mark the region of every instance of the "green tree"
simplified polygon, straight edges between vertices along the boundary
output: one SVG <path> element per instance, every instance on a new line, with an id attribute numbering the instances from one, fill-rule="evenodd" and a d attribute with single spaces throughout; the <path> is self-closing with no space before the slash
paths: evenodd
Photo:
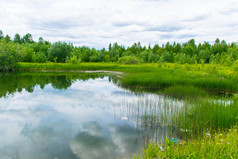
<path id="1" fill-rule="evenodd" d="M 15 34 L 13 41 L 15 43 L 21 43 L 21 38 L 19 34 Z"/>
<path id="2" fill-rule="evenodd" d="M 54 60 L 55 58 L 57 63 L 58 62 L 65 63 L 66 62 L 66 58 L 69 57 L 70 57 L 70 53 L 72 49 L 72 46 L 67 44 L 68 43 L 62 42 L 57 42 L 53 44 L 52 44 L 48 50 L 48 56 L 50 57 L 48 57 L 50 61 L 54 62 Z"/>
<path id="3" fill-rule="evenodd" d="M 211 52 L 210 51 L 206 49 L 207 50 L 203 50 L 199 51 L 199 52 L 198 56 L 200 60 L 204 60 L 205 63 L 209 63 L 210 55 L 211 57 Z"/>
<path id="4" fill-rule="evenodd" d="M 89 59 L 90 62 L 100 62 L 99 52 L 95 49 L 93 49 L 95 48 L 91 49 L 91 51 Z"/>
<path id="5" fill-rule="evenodd" d="M 164 62 L 173 62 L 173 57 L 171 53 L 167 51 L 165 51 L 164 53 L 163 51 Z"/>
<path id="6" fill-rule="evenodd" d="M 44 43 L 44 39 L 41 37 L 39 37 L 38 43 L 44 44 L 42 43 Z"/>
<path id="7" fill-rule="evenodd" d="M 142 61 L 146 63 L 147 62 L 148 62 L 149 55 L 152 53 L 150 50 L 146 50 L 142 52 L 142 54 L 141 52 L 139 56 L 142 60 Z"/>
<path id="8" fill-rule="evenodd" d="M 23 62 L 34 62 L 33 58 L 35 54 L 35 53 L 33 49 L 26 46 L 21 50 L 21 57 Z"/>
<path id="9" fill-rule="evenodd" d="M 188 56 L 192 57 L 195 53 L 195 51 L 193 47 L 191 46 L 187 46 L 183 49 L 183 53 L 184 52 L 186 56 Z"/>
<path id="10" fill-rule="evenodd" d="M 98 52 L 99 59 L 101 62 L 105 61 L 105 53 L 106 51 L 104 47 L 103 49 Z"/>
<path id="11" fill-rule="evenodd" d="M 0 71 L 5 71 L 14 70 L 15 68 L 16 63 L 18 59 L 17 48 L 10 42 L 8 43 L 4 42 L 0 42 Z"/>
<path id="12" fill-rule="evenodd" d="M 148 57 L 148 61 L 149 63 L 156 62 L 159 60 L 158 56 L 151 51 L 150 52 Z"/>
<path id="13" fill-rule="evenodd" d="M 0 39 L 3 39 L 4 37 L 2 30 L 0 30 Z"/>
<path id="14" fill-rule="evenodd" d="M 114 62 L 118 61 L 118 58 L 122 56 L 122 55 L 125 50 L 122 46 L 120 46 L 116 43 L 114 43 L 113 46 L 112 45 L 110 52 L 109 50 L 110 61 Z"/>
<path id="15" fill-rule="evenodd" d="M 219 53 L 220 54 L 221 54 L 223 49 L 222 50 L 222 46 L 219 39 L 217 38 L 215 41 L 214 45 L 211 47 L 211 53 L 215 55 Z"/>
<path id="16" fill-rule="evenodd" d="M 228 49 L 228 54 L 230 54 L 236 61 L 238 58 L 238 48 L 237 47 L 233 47 Z"/>
<path id="17" fill-rule="evenodd" d="M 7 34 L 4 38 L 4 39 L 7 43 L 11 41 L 11 39 L 9 35 Z"/>
<path id="18" fill-rule="evenodd" d="M 33 62 L 41 63 L 45 63 L 47 60 L 47 58 L 44 52 L 40 51 L 40 52 L 35 53 L 35 55 L 33 55 Z"/>
<path id="19" fill-rule="evenodd" d="M 138 57 L 132 56 L 122 56 L 124 57 L 120 57 L 118 60 L 118 63 L 125 64 L 136 64 L 140 62 L 140 59 L 136 58 Z"/>
<path id="20" fill-rule="evenodd" d="M 196 46 L 195 41 L 196 40 L 192 39 L 188 41 L 188 46 L 192 47 L 194 51 L 195 50 L 197 49 L 197 44 Z"/>
<path id="21" fill-rule="evenodd" d="M 26 43 L 33 43 L 34 42 L 31 34 L 29 33 L 27 33 L 27 34 L 23 36 L 22 41 Z"/>

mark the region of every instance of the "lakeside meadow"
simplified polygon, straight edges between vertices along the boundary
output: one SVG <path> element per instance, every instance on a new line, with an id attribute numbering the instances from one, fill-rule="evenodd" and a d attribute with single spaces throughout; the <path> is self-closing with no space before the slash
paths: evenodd
<path id="1" fill-rule="evenodd" d="M 0 69 L 2 72 L 0 76 L 0 94 L 1 98 L 7 99 L 10 95 L 14 96 L 17 92 L 21 93 L 24 89 L 27 93 L 33 93 L 35 88 L 39 87 L 43 90 L 50 85 L 56 90 L 69 90 L 74 83 L 81 83 L 78 81 L 98 81 L 103 80 L 110 89 L 119 88 L 119 95 L 122 88 L 123 95 L 127 97 L 121 107 L 131 113 L 131 124 L 144 133 L 144 137 L 137 138 L 133 144 L 144 138 L 143 145 L 139 153 L 134 154 L 130 154 L 130 158 L 143 158 L 147 159 L 154 158 L 237 158 L 237 141 L 238 135 L 237 131 L 238 113 L 238 48 L 236 43 L 227 44 L 224 40 L 217 39 L 213 45 L 206 42 L 196 45 L 194 38 L 183 44 L 175 43 L 171 44 L 142 47 L 140 43 L 136 43 L 130 47 L 126 48 L 115 43 L 109 45 L 108 49 L 97 50 L 93 48 L 83 47 L 78 47 L 62 42 L 51 43 L 40 38 L 38 42 L 33 41 L 31 34 L 27 34 L 21 38 L 19 34 L 16 34 L 13 41 L 8 35 L 0 38 Z M 131 102 L 130 96 L 135 96 L 138 101 Z M 127 117 L 121 117 L 120 119 L 129 121 Z M 109 156 L 114 152 L 107 152 Z M 104 144 L 100 138 L 100 144 Z M 112 87 L 110 81 L 114 84 Z"/>
<path id="2" fill-rule="evenodd" d="M 114 63 L 82 63 L 78 64 L 48 63 L 44 64 L 24 63 L 18 63 L 16 69 L 19 71 L 42 72 L 53 71 L 67 72 L 84 71 L 88 70 L 95 71 L 110 71 L 123 72 L 117 79 L 117 84 L 134 92 L 140 91 L 144 91 L 162 94 L 184 100 L 184 104 L 182 108 L 174 110 L 170 117 L 171 123 L 171 127 L 176 127 L 178 136 L 175 143 L 173 138 L 167 138 L 164 143 L 156 143 L 152 142 L 145 147 L 144 153 L 139 156 L 133 156 L 136 158 L 212 158 L 235 158 L 237 154 L 236 152 L 237 144 L 233 139 L 237 137 L 237 129 L 236 124 L 238 120 L 238 102 L 236 93 L 238 88 L 238 82 L 236 77 L 237 71 L 235 67 L 231 67 L 212 64 L 174 64 L 170 63 L 156 64 L 147 64 L 125 65 Z M 154 113 L 147 112 L 145 116 L 147 120 L 145 124 L 149 124 L 152 128 L 156 126 L 158 116 Z"/>

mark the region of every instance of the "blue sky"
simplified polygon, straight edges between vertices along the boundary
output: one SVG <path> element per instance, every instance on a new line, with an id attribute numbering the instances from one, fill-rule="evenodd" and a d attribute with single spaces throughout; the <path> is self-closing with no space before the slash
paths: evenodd
<path id="1" fill-rule="evenodd" d="M 76 45 L 85 45 L 91 47 L 95 47 L 99 49 L 105 47 L 107 48 L 109 43 L 117 42 L 127 46 L 139 41 L 144 45 L 153 44 L 157 43 L 161 44 L 174 41 L 182 43 L 192 38 L 199 42 L 207 41 L 212 42 L 217 38 L 224 39 L 228 42 L 238 42 L 238 1 L 236 0 L 182 0 L 86 0 L 34 0 L 1 0 L 0 3 L 1 8 L 0 13 L 0 28 L 6 36 L 7 33 L 13 38 L 16 32 L 22 36 L 29 32 L 33 35 L 33 39 L 37 41 L 40 36 L 52 42 L 63 41 L 74 43 Z"/>

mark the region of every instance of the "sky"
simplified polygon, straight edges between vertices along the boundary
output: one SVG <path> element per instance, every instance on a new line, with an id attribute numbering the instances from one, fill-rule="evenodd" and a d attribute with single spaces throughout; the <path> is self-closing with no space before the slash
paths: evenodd
<path id="1" fill-rule="evenodd" d="M 167 42 L 175 42 L 183 43 L 193 38 L 197 43 L 207 41 L 213 43 L 216 38 L 224 39 L 228 42 L 238 42 L 238 0 L 147 0 L 0 0 L 0 30 L 3 30 L 4 35 L 8 34 L 13 38 L 17 32 L 22 36 L 28 33 L 32 34 L 34 40 L 38 41 L 38 37 L 42 37 L 46 40 L 52 42 L 63 41 L 72 43 L 78 46 L 83 46 L 94 47 L 98 49 L 107 48 L 109 43 L 117 42 L 122 45 L 129 46 L 136 42 L 140 41 L 142 45 L 164 44 Z"/>

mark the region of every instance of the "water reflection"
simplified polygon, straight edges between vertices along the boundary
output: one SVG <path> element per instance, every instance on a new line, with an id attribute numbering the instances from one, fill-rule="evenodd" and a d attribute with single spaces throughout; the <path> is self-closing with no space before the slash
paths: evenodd
<path id="1" fill-rule="evenodd" d="M 139 146 L 137 142 L 136 143 L 138 136 L 135 128 L 129 125 L 125 125 L 121 126 L 117 125 L 110 125 L 106 127 L 102 128 L 99 124 L 98 122 L 88 122 L 83 126 L 86 130 L 81 132 L 70 142 L 70 146 L 75 155 L 81 158 L 96 158 L 100 159 L 109 158 L 113 158 L 116 156 L 128 156 L 128 154 L 132 152 L 136 152 Z"/>
<path id="2" fill-rule="evenodd" d="M 0 123 L 1 127 L 0 132 L 0 158 L 21 159 L 52 159 L 56 158 L 63 159 L 74 159 L 78 158 L 83 159 L 104 158 L 127 158 L 141 151 L 141 148 L 150 141 L 156 142 L 161 141 L 166 137 L 176 136 L 175 119 L 170 117 L 183 105 L 182 101 L 166 98 L 164 96 L 147 93 L 136 94 L 119 87 L 113 83 L 117 80 L 111 76 L 100 74 L 76 74 L 32 74 L 13 74 L 2 77 L 0 85 L 1 91 Z M 120 118 L 125 116 L 127 120 Z M 9 89 L 5 86 L 9 84 Z"/>

